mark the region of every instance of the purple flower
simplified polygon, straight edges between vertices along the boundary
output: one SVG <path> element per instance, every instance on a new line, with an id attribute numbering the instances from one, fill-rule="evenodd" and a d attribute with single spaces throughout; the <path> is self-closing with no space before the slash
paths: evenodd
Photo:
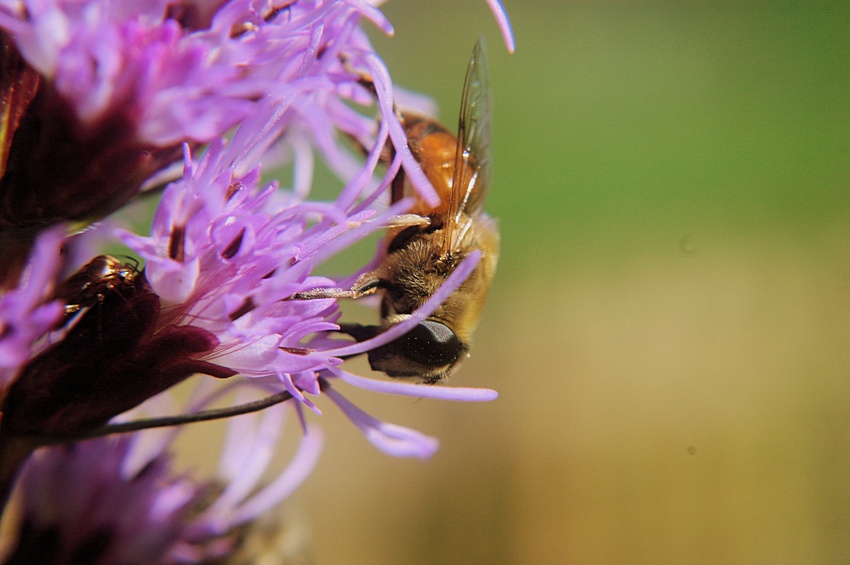
<path id="1" fill-rule="evenodd" d="M 231 420 L 214 477 L 195 476 L 175 469 L 171 452 L 178 431 L 152 432 L 94 440 L 39 450 L 26 464 L 18 488 L 21 499 L 20 509 L 16 509 L 19 532 L 4 542 L 15 547 L 6 563 L 53 563 L 80 562 L 102 564 L 202 563 L 237 552 L 248 535 L 244 528 L 289 495 L 310 474 L 323 444 L 320 430 L 309 427 L 290 463 L 266 484 L 262 479 L 270 470 L 272 456 L 285 429 L 286 404 L 266 410 L 262 415 L 245 415 Z M 161 399 L 153 404 L 168 405 Z"/>
<path id="2" fill-rule="evenodd" d="M 112 2 L 108 0 L 8 0 L 0 4 L 0 43 L 7 82 L 0 81 L 0 93 L 8 94 L 12 110 L 6 118 L 2 166 L 5 175 L 0 189 L 5 205 L 0 211 L 0 229 L 41 228 L 66 219 L 85 224 L 111 213 L 129 200 L 150 175 L 175 160 L 180 143 L 209 143 L 250 115 L 269 98 L 284 106 L 293 95 L 313 91 L 313 100 L 302 105 L 306 115 L 318 116 L 311 124 L 320 147 L 328 154 L 336 152 L 329 140 L 328 124 L 316 110 L 324 108 L 328 114 L 347 112 L 336 100 L 322 101 L 339 67 L 337 56 L 344 50 L 356 63 L 360 54 L 368 58 L 371 48 L 357 23 L 364 16 L 390 35 L 393 27 L 367 0 L 291 2 L 276 7 L 248 0 L 180 2 Z M 488 0 L 511 52 L 514 43 L 506 15 L 498 0 Z"/>
<path id="3" fill-rule="evenodd" d="M 410 150 L 394 106 L 398 98 L 387 70 L 359 26 L 364 17 L 389 34 L 393 28 L 369 0 L 295 1 L 276 7 L 252 0 L 120 3 L 103 0 L 0 0 L 0 100 L 8 101 L 0 133 L 0 357 L 3 420 L 0 429 L 0 497 L 5 496 L 21 464 L 22 526 L 11 562 L 59 561 L 70 555 L 89 563 L 197 563 L 238 552 L 246 528 L 286 497 L 309 475 L 321 448 L 321 433 L 307 421 L 309 411 L 318 414 L 325 394 L 381 450 L 394 456 L 428 458 L 439 448 L 436 439 L 368 415 L 342 396 L 346 385 L 385 394 L 474 402 L 494 399 L 495 391 L 368 379 L 343 370 L 343 359 L 375 350 L 400 337 L 431 314 L 474 270 L 481 255 L 470 253 L 434 295 L 406 320 L 358 344 L 338 333 L 341 313 L 334 298 L 300 299 L 299 293 L 321 287 L 349 288 L 373 264 L 337 281 L 314 275 L 321 263 L 390 223 L 413 204 L 408 198 L 385 207 L 381 200 L 402 167 L 421 199 L 436 206 L 438 198 Z M 168 388 L 190 378 L 197 389 L 182 412 L 183 421 L 202 418 L 205 409 L 235 391 L 235 406 L 262 393 L 286 400 L 260 414 L 232 418 L 216 476 L 205 481 L 173 471 L 168 451 L 180 428 L 109 439 L 79 440 L 114 431 L 119 422 L 182 411 L 170 401 Z M 160 197 L 148 234 L 95 226 L 75 238 L 67 234 L 125 206 L 144 185 Z M 262 481 L 290 411 L 300 422 L 300 446 L 289 466 L 267 484 Z M 345 183 L 333 202 L 309 201 L 315 151 Z M 136 257 L 127 260 L 99 256 L 69 277 L 91 234 L 127 245 Z M 293 167 L 292 180 L 267 180 L 263 168 L 286 161 Z M 512 51 L 511 30 L 499 0 L 487 0 Z M 396 149 L 383 174 L 377 170 L 389 144 Z M 368 150 L 364 161 L 348 149 L 352 139 Z M 363 87 L 361 72 L 373 78 L 374 92 Z M 182 176 L 172 174 L 182 155 Z"/>
<path id="4" fill-rule="evenodd" d="M 27 62 L 56 87 L 57 94 L 67 100 L 82 123 L 94 123 L 115 112 L 131 122 L 135 136 L 142 142 L 165 146 L 188 140 L 209 142 L 246 117 L 266 95 L 281 100 L 286 94 L 286 86 L 309 76 L 320 76 L 324 69 L 315 66 L 319 49 L 327 49 L 329 37 L 348 43 L 349 36 L 361 34 L 355 24 L 364 15 L 389 34 L 393 30 L 381 13 L 365 2 L 288 2 L 279 8 L 246 0 L 223 2 L 175 2 L 156 1 L 121 3 L 106 1 L 33 0 L 7 3 L 5 13 L 0 13 L 0 25 L 15 36 L 16 44 Z"/>
<path id="5" fill-rule="evenodd" d="M 366 38 L 356 24 L 364 14 L 386 32 L 393 31 L 380 12 L 365 2 L 294 2 L 278 10 L 246 0 L 176 4 L 159 1 L 120 3 L 105 0 L 71 1 L 35 0 L 0 4 L 0 61 L 13 70 L 7 83 L 0 82 L 0 92 L 16 94 L 2 141 L 9 153 L 0 188 L 0 229 L 26 233 L 66 220 L 83 226 L 123 206 L 152 174 L 179 158 L 181 142 L 209 143 L 246 118 L 268 99 L 284 106 L 296 93 L 327 90 L 340 46 L 364 44 Z M 27 66 L 18 65 L 18 51 Z M 35 72 L 39 77 L 33 86 L 30 77 Z"/>
<path id="6" fill-rule="evenodd" d="M 129 438 L 102 439 L 42 450 L 29 460 L 19 486 L 22 497 L 20 517 L 21 528 L 16 537 L 17 545 L 6 563 L 52 563 L 69 562 L 142 564 L 162 562 L 163 549 L 173 546 L 180 537 L 182 528 L 193 503 L 200 499 L 203 492 L 198 486 L 168 473 L 169 459 L 163 456 L 152 460 L 140 469 L 124 470 L 124 461 L 131 454 L 132 444 Z"/>

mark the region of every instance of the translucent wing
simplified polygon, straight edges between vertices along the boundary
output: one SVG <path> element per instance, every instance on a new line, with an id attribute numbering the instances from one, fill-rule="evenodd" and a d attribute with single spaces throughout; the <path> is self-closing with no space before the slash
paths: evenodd
<path id="1" fill-rule="evenodd" d="M 475 45 L 467 70 L 460 107 L 457 141 L 457 149 L 448 218 L 450 236 L 446 242 L 454 242 L 466 232 L 463 216 L 472 216 L 481 211 L 490 181 L 491 160 L 490 155 L 490 99 L 488 82 L 486 53 L 483 38 L 479 38 Z"/>

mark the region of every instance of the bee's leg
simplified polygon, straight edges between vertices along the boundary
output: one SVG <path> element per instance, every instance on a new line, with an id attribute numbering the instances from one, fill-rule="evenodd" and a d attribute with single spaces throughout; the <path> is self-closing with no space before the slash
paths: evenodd
<path id="1" fill-rule="evenodd" d="M 339 59 L 345 70 L 349 73 L 357 77 L 357 83 L 359 84 L 371 94 L 373 98 L 378 99 L 377 90 L 374 83 L 374 80 L 370 74 L 361 70 L 355 69 L 345 54 L 339 53 Z"/>
<path id="2" fill-rule="evenodd" d="M 399 201 L 404 197 L 404 192 L 406 175 L 403 168 L 399 168 L 398 172 L 391 182 L 390 189 L 390 201 L 392 205 Z M 393 152 L 394 154 L 394 147 Z"/>
<path id="3" fill-rule="evenodd" d="M 362 274 L 350 289 L 334 288 L 317 288 L 295 293 L 288 300 L 304 300 L 334 298 L 358 299 L 375 293 L 382 283 L 381 279 L 378 278 L 374 272 Z"/>
<path id="4" fill-rule="evenodd" d="M 381 327 L 373 325 L 349 324 L 340 324 L 340 328 L 338 331 L 354 338 L 358 343 L 374 337 L 381 333 Z"/>
<path id="5" fill-rule="evenodd" d="M 340 324 L 338 332 L 354 338 L 356 342 L 360 343 L 376 336 L 382 332 L 380 326 L 355 324 Z M 357 354 L 342 356 L 341 359 L 348 359 L 358 357 L 364 353 L 357 353 Z"/>
<path id="6" fill-rule="evenodd" d="M 394 158 L 394 148 L 390 140 L 388 140 L 382 149 L 379 158 L 379 162 L 385 166 L 389 166 Z M 363 157 L 367 157 L 371 152 L 371 148 L 366 146 L 363 141 L 351 134 L 342 132 L 362 154 Z"/>
<path id="7" fill-rule="evenodd" d="M 416 214 L 401 214 L 390 217 L 384 226 L 391 229 L 400 229 L 414 227 L 424 228 L 429 226 L 431 222 L 430 218 Z"/>

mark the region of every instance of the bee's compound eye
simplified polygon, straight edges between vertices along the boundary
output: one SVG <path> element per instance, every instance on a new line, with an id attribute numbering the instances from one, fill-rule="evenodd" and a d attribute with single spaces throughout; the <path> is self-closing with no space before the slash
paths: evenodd
<path id="1" fill-rule="evenodd" d="M 463 345 L 461 341 L 452 329 L 440 322 L 432 320 L 424 320 L 406 334 L 394 342 L 394 349 L 404 354 L 409 360 L 431 366 L 450 364 L 457 360 L 463 351 Z"/>

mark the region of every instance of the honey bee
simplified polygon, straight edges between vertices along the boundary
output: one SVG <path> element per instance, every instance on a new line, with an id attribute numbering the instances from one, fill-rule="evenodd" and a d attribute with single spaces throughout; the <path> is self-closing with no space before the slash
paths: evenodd
<path id="1" fill-rule="evenodd" d="M 135 279 L 139 275 L 138 262 L 123 262 L 115 257 L 107 255 L 101 255 L 96 257 L 59 285 L 54 294 L 54 298 L 65 303 L 65 318 L 61 324 L 65 324 L 79 312 L 104 301 L 108 293 L 114 292 L 123 293 L 134 288 Z"/>
<path id="2" fill-rule="evenodd" d="M 473 332 L 477 325 L 494 275 L 499 251 L 499 239 L 496 222 L 483 212 L 484 199 L 490 182 L 490 109 L 486 59 L 483 42 L 479 39 L 474 48 L 467 69 L 462 95 L 457 137 L 434 119 L 406 112 L 400 113 L 410 150 L 441 199 L 439 206 L 432 207 L 416 195 L 402 169 L 391 185 L 391 203 L 411 194 L 416 201 L 410 212 L 422 220 L 411 225 L 407 222 L 388 227 L 381 264 L 375 270 L 360 277 L 350 291 L 335 292 L 328 288 L 300 293 L 299 298 L 340 297 L 356 298 L 376 292 L 382 293 L 381 326 L 341 325 L 340 331 L 360 341 L 370 338 L 405 320 L 434 294 L 459 264 L 477 249 L 481 252 L 481 259 L 473 272 L 434 312 L 405 335 L 368 353 L 371 367 L 392 377 L 417 378 L 428 384 L 438 383 L 450 377 L 468 355 Z"/>

